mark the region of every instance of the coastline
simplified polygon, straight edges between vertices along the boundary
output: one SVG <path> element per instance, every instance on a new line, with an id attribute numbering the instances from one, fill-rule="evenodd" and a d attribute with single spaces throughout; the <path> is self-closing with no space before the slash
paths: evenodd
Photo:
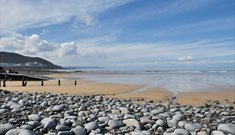
<path id="1" fill-rule="evenodd" d="M 47 92 L 55 94 L 78 95 L 100 95 L 112 98 L 123 99 L 131 99 L 135 101 L 139 101 L 143 100 L 148 101 L 153 101 L 167 103 L 169 102 L 169 98 L 176 95 L 176 101 L 182 105 L 202 105 L 211 101 L 218 101 L 222 103 L 230 104 L 234 106 L 235 90 L 231 88 L 227 88 L 225 87 L 219 90 L 211 90 L 209 89 L 204 91 L 188 92 L 181 92 L 177 94 L 173 93 L 166 89 L 159 87 L 152 87 L 143 91 L 138 91 L 138 89 L 141 89 L 145 86 L 141 85 L 126 84 L 98 82 L 91 80 L 83 79 L 78 77 L 74 77 L 68 76 L 72 74 L 51 74 L 46 76 L 49 77 L 56 78 L 48 81 L 44 81 L 44 86 L 40 86 L 41 82 L 39 81 L 29 81 L 26 87 L 21 87 L 21 81 L 7 81 L 7 87 L 1 87 L 1 89 L 12 91 L 25 92 L 33 92 L 42 93 Z M 61 79 L 61 84 L 62 85 L 58 86 L 58 79 Z M 77 80 L 77 86 L 74 85 L 74 80 Z"/>

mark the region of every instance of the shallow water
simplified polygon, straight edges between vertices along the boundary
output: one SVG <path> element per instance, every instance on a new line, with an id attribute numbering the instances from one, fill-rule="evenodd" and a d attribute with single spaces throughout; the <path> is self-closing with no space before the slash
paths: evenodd
<path id="1" fill-rule="evenodd" d="M 137 84 L 144 85 L 145 87 L 141 89 L 137 90 L 139 91 L 143 91 L 153 87 L 158 87 L 165 88 L 175 93 L 181 92 L 194 91 L 198 91 L 213 88 L 222 88 L 227 87 L 231 89 L 233 89 L 235 85 L 234 82 L 235 80 L 234 75 L 234 71 L 141 71 L 135 72 L 119 71 L 104 72 L 106 71 L 101 71 L 99 72 L 87 74 L 77 74 L 77 76 L 85 79 L 94 80 L 100 82 L 120 83 L 129 84 Z"/>

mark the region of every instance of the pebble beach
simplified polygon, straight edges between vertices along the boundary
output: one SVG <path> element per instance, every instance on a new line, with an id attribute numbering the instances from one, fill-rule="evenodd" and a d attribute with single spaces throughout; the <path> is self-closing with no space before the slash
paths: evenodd
<path id="1" fill-rule="evenodd" d="M 42 93 L 13 92 L 2 90 L 0 90 L 0 135 L 15 135 L 67 135 L 110 135 L 114 134 L 125 135 L 175 135 L 235 135 L 235 108 L 231 105 L 225 104 L 218 102 L 210 102 L 201 106 L 181 105 L 175 102 L 175 98 L 169 98 L 169 104 L 165 105 L 158 102 L 146 101 L 140 104 L 136 103 L 129 99 L 118 99 L 99 96 L 76 96 L 60 94 Z"/>

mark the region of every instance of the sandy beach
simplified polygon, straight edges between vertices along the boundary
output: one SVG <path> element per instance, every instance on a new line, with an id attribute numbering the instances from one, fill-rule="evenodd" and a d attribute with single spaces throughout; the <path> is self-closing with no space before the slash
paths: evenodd
<path id="1" fill-rule="evenodd" d="M 21 85 L 21 81 L 8 81 L 7 83 L 7 87 L 4 87 L 5 90 L 15 91 L 24 92 L 36 92 L 40 93 L 47 92 L 59 94 L 78 95 L 109 95 L 114 94 L 125 93 L 139 88 L 142 86 L 136 85 L 119 84 L 109 83 L 97 83 L 92 81 L 80 80 L 76 82 L 79 83 L 75 86 L 73 80 L 63 79 L 61 79 L 61 84 L 62 85 L 58 86 L 58 81 L 56 80 L 44 81 L 44 86 L 41 86 L 41 82 L 39 81 L 28 81 L 26 87 L 22 87 Z"/>
<path id="2" fill-rule="evenodd" d="M 44 82 L 44 86 L 41 86 L 41 81 L 28 81 L 26 87 L 21 87 L 21 81 L 7 81 L 7 87 L 0 87 L 3 89 L 11 91 L 28 92 L 36 92 L 40 93 L 47 92 L 59 94 L 78 95 L 101 95 L 114 98 L 125 99 L 141 100 L 141 99 L 157 101 L 164 102 L 168 102 L 169 97 L 175 96 L 176 95 L 166 89 L 158 87 L 151 88 L 145 91 L 135 92 L 135 91 L 144 87 L 143 85 L 124 84 L 96 82 L 94 81 L 77 78 L 68 77 L 70 74 L 53 74 L 47 76 L 55 78 L 55 79 Z M 219 101 L 223 103 L 233 104 L 235 97 L 235 92 L 233 88 L 223 88 L 223 90 L 216 90 L 212 91 L 208 90 L 203 92 L 181 92 L 177 94 L 177 102 L 183 105 L 202 105 L 209 101 Z M 58 79 L 61 79 L 61 84 L 62 85 L 58 86 Z M 77 80 L 77 86 L 74 85 L 74 80 Z"/>
<path id="3" fill-rule="evenodd" d="M 210 101 L 218 101 L 222 103 L 231 104 L 234 106 L 235 106 L 234 101 L 235 103 L 235 90 L 232 88 L 224 88 L 219 91 L 217 90 L 212 91 L 196 92 L 185 92 L 179 93 L 178 98 L 178 102 L 183 105 L 202 105 L 209 102 Z"/>

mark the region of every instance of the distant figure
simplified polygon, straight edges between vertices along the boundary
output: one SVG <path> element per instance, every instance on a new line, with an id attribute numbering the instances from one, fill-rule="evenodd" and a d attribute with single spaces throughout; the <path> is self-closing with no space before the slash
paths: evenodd
<path id="1" fill-rule="evenodd" d="M 74 82 L 75 86 L 77 85 L 77 81 L 75 79 L 75 84 Z"/>
<path id="2" fill-rule="evenodd" d="M 41 86 L 45 85 L 44 84 L 43 79 L 41 82 Z"/>

